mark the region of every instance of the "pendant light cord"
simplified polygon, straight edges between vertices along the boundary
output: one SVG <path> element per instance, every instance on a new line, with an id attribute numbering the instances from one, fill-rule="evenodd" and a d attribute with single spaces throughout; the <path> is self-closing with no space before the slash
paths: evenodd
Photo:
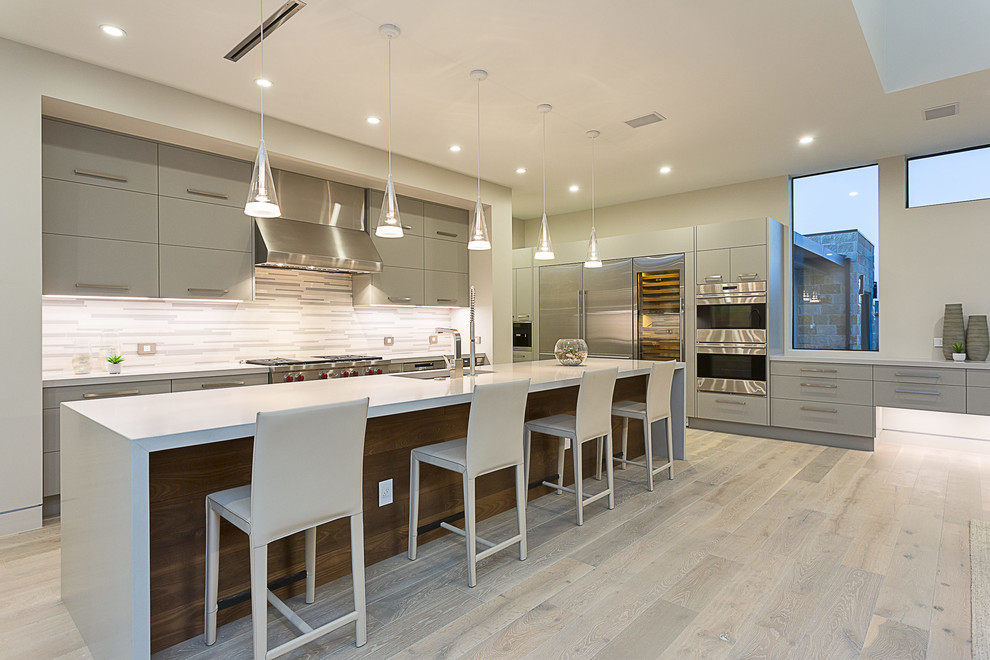
<path id="1" fill-rule="evenodd" d="M 480 176 L 481 166 L 481 142 L 480 119 L 480 85 L 481 81 L 479 78 L 477 81 L 477 152 L 478 190 L 478 199 L 480 202 L 481 196 L 481 180 Z"/>
<path id="2" fill-rule="evenodd" d="M 392 125 L 391 104 L 392 99 L 391 82 L 391 36 L 387 36 L 387 81 L 388 121 L 388 175 L 391 176 L 391 129 Z"/>
<path id="3" fill-rule="evenodd" d="M 260 55 L 261 59 L 260 72 L 260 80 L 264 81 L 264 31 L 263 33 L 264 23 L 263 0 L 259 0 L 259 8 L 260 20 L 259 27 Z M 264 86 L 263 82 L 259 84 L 261 91 L 261 141 L 264 142 Z"/>
<path id="4" fill-rule="evenodd" d="M 543 213 L 545 218 L 546 212 L 546 111 L 543 114 L 543 122 L 542 126 L 543 138 L 542 154 L 543 186 Z"/>
<path id="5" fill-rule="evenodd" d="M 592 139 L 592 165 L 591 188 L 591 197 L 592 205 L 591 209 L 592 229 L 594 233 L 595 227 L 595 143 L 597 136 Z"/>

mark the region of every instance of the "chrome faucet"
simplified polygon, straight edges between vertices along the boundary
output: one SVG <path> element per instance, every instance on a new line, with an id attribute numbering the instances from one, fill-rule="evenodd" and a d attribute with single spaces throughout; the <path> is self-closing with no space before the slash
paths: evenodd
<path id="1" fill-rule="evenodd" d="M 449 377 L 452 379 L 458 379 L 463 377 L 463 359 L 461 347 L 461 336 L 458 330 L 451 328 L 436 328 L 435 332 L 438 334 L 448 333 L 453 335 L 455 355 L 452 358 L 447 355 L 442 355 L 449 370 Z"/>

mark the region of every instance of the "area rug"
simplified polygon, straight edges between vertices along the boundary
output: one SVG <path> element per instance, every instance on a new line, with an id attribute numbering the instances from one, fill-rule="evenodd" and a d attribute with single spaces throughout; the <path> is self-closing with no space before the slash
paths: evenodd
<path id="1" fill-rule="evenodd" d="M 980 520 L 971 520 L 971 573 L 972 651 L 974 660 L 990 660 L 990 523 Z"/>

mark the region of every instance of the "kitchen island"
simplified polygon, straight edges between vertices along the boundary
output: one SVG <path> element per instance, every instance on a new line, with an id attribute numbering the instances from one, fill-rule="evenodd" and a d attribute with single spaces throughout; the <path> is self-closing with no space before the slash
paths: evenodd
<path id="1" fill-rule="evenodd" d="M 204 496 L 213 491 L 250 483 L 252 438 L 257 413 L 365 398 L 370 399 L 364 468 L 366 561 L 369 565 L 404 551 L 408 530 L 408 463 L 411 448 L 464 436 L 473 385 L 531 378 L 526 419 L 574 410 L 581 374 L 587 369 L 619 367 L 615 399 L 644 399 L 650 361 L 590 359 L 581 367 L 564 367 L 550 361 L 492 365 L 471 378 L 435 380 L 394 375 L 256 386 L 248 388 L 160 394 L 120 399 L 81 401 L 62 404 L 62 595 L 67 607 L 95 658 L 140 658 L 201 633 L 203 616 Z M 247 536 L 222 529 L 220 598 L 230 605 L 220 611 L 220 624 L 248 615 Z M 425 478 L 421 502 L 421 541 L 444 534 L 438 523 L 462 516 L 459 476 L 448 477 L 438 472 Z M 318 584 L 349 573 L 347 521 L 318 528 Z M 279 595 L 297 594 L 303 559 L 301 534 L 275 542 L 270 548 L 269 579 L 282 580 Z M 514 507 L 511 473 L 485 475 L 480 481 L 478 505 L 481 519 Z M 684 457 L 685 405 L 684 364 L 677 365 L 672 393 L 674 456 Z M 536 442 L 532 448 L 532 483 L 556 477 L 556 442 Z M 394 504 L 378 507 L 378 481 L 393 478 Z M 630 456 L 642 453 L 642 434 L 635 423 L 630 428 Z M 550 492 L 546 487 L 530 485 L 530 499 Z M 588 451 L 585 474 L 593 473 L 594 451 Z M 662 422 L 655 431 L 662 438 Z"/>

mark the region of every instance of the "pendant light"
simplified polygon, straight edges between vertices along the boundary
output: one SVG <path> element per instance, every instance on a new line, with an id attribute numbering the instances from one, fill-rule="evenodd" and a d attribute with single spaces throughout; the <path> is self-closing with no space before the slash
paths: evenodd
<path id="1" fill-rule="evenodd" d="M 552 110 L 552 106 L 548 104 L 541 104 L 536 109 L 543 114 L 543 150 L 542 159 L 543 181 L 543 212 L 540 233 L 537 248 L 533 258 L 539 260 L 549 260 L 554 258 L 554 254 L 551 241 L 547 216 L 546 211 L 546 114 Z"/>
<path id="2" fill-rule="evenodd" d="M 264 141 L 264 87 L 260 85 L 261 93 L 261 139 L 253 170 L 249 191 L 244 210 L 245 214 L 253 217 L 270 218 L 279 217 L 281 214 Z M 260 14 L 261 18 L 259 27 L 261 68 L 259 79 L 264 80 L 264 21 L 263 0 L 259 0 Z"/>
<path id="3" fill-rule="evenodd" d="M 481 146 L 480 115 L 480 83 L 487 78 L 487 72 L 479 69 L 471 71 L 470 75 L 477 83 L 477 129 L 478 191 L 476 205 L 470 230 L 468 250 L 491 250 L 491 245 L 481 199 Z"/>
<path id="4" fill-rule="evenodd" d="M 386 37 L 388 46 L 387 69 L 387 120 L 388 142 L 388 174 L 383 203 L 375 232 L 377 236 L 385 238 L 401 238 L 403 234 L 392 176 L 391 165 L 391 130 L 392 126 L 391 107 L 391 40 L 399 36 L 400 30 L 397 26 L 390 24 L 384 24 L 379 27 L 379 33 Z"/>
<path id="5" fill-rule="evenodd" d="M 584 268 L 601 268 L 602 264 L 596 236 L 595 223 L 595 141 L 601 133 L 596 130 L 590 130 L 585 133 L 592 140 L 592 163 L 591 186 L 591 215 L 592 225 L 586 260 L 584 264 Z"/>

